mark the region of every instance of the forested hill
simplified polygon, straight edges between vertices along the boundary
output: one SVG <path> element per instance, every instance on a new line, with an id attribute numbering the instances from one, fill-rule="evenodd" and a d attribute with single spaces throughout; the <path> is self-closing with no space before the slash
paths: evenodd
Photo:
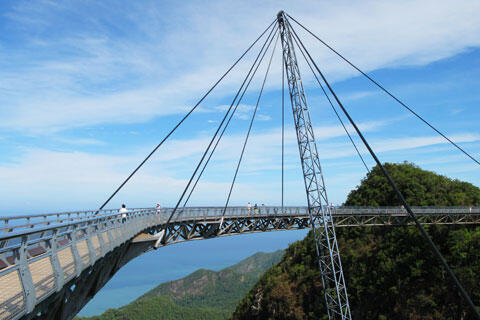
<path id="1" fill-rule="evenodd" d="M 218 272 L 204 269 L 198 270 L 182 279 L 161 284 L 130 304 L 118 309 L 110 309 L 100 316 L 75 319 L 90 320 L 147 320 L 162 319 L 166 320 L 173 319 L 193 320 L 202 319 L 208 320 L 227 319 L 232 313 L 239 302 L 248 290 L 252 288 L 264 271 L 279 262 L 284 251 L 280 250 L 271 253 L 259 252 L 230 267 L 223 269 Z"/>
<path id="2" fill-rule="evenodd" d="M 336 228 L 348 292 L 353 319 L 472 319 L 467 307 L 440 265 L 415 227 Z M 327 319 L 312 233 L 304 239 L 289 246 L 280 263 L 268 270 L 248 293 L 234 312 L 232 319 Z M 419 168 L 409 163 L 385 165 L 412 206 L 425 205 L 480 205 L 480 189 L 468 183 L 453 180 Z M 480 227 L 442 226 L 430 226 L 428 231 L 471 295 L 476 304 L 480 306 Z M 372 171 L 346 199 L 345 205 L 400 205 L 378 168 L 374 167 Z"/>
<path id="3" fill-rule="evenodd" d="M 409 205 L 414 206 L 463 206 L 480 205 L 480 189 L 469 183 L 451 179 L 437 174 L 430 171 L 423 170 L 413 164 L 405 162 L 401 164 L 386 163 L 384 166 L 387 171 L 401 191 Z M 391 206 L 402 205 L 396 194 L 382 173 L 380 167 L 375 166 L 358 187 L 350 192 L 345 203 L 348 206 Z"/>

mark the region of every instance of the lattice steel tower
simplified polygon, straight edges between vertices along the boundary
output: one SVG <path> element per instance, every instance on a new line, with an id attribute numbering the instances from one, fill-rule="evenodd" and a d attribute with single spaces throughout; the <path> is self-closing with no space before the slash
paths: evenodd
<path id="1" fill-rule="evenodd" d="M 319 267 L 321 272 L 327 310 L 329 319 L 351 319 L 347 293 L 336 236 L 328 200 L 312 126 L 307 102 L 294 49 L 292 35 L 285 13 L 280 11 L 277 17 L 281 35 L 284 62 L 286 71 L 300 155 L 311 223 L 314 235 Z"/>

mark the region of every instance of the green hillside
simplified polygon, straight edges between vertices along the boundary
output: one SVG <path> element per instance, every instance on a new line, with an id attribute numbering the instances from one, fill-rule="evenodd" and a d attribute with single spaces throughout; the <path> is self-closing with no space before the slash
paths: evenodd
<path id="1" fill-rule="evenodd" d="M 423 170 L 413 164 L 405 162 L 401 164 L 386 163 L 384 167 L 395 182 L 401 191 L 408 203 L 413 206 L 461 206 L 480 205 L 480 189 L 469 183 L 451 179 L 430 171 Z M 358 187 L 350 192 L 345 203 L 348 206 L 399 206 L 401 203 L 393 189 L 389 184 L 378 166 L 375 166 Z"/>
<path id="2" fill-rule="evenodd" d="M 258 280 L 265 271 L 280 261 L 284 251 L 280 250 L 272 253 L 266 253 L 260 252 L 234 265 L 221 270 L 217 272 L 203 269 L 198 270 L 182 279 L 161 284 L 130 304 L 118 309 L 111 309 L 99 316 L 76 319 L 93 320 L 116 320 L 185 319 L 226 319 L 234 312 L 235 307 L 245 294 Z"/>
<path id="3" fill-rule="evenodd" d="M 414 227 L 373 227 L 369 228 L 336 228 L 353 319 L 472 319 L 457 290 L 447 277 L 439 262 L 433 255 L 423 239 Z M 248 293 L 234 312 L 232 319 L 327 319 L 312 233 L 307 238 L 290 245 L 280 263 L 268 270 Z M 470 184 L 454 180 L 423 170 L 409 163 L 386 165 L 411 205 L 480 205 L 480 189 Z M 476 303 L 480 305 L 480 227 L 442 226 L 430 226 L 428 231 Z M 355 190 L 350 193 L 346 201 L 346 205 L 399 205 L 378 168 L 374 168 Z"/>

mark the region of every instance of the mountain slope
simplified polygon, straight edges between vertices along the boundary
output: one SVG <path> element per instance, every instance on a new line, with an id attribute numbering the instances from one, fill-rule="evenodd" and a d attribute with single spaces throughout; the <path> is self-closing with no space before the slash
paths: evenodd
<path id="1" fill-rule="evenodd" d="M 272 253 L 267 253 L 259 252 L 248 258 L 230 267 L 224 269 L 217 272 L 203 269 L 198 270 L 186 277 L 182 279 L 162 284 L 153 289 L 144 295 L 145 298 L 161 295 L 170 296 L 178 305 L 185 306 L 197 306 L 217 308 L 220 306 L 224 309 L 233 311 L 236 305 L 259 278 L 263 272 L 280 260 L 284 250 L 279 250 Z"/>
<path id="2" fill-rule="evenodd" d="M 369 228 L 336 228 L 353 319 L 472 319 L 462 299 L 417 230 L 412 227 L 373 227 Z M 247 294 L 233 314 L 232 319 L 327 319 L 320 276 L 311 232 L 306 238 L 291 245 L 287 250 L 280 263 L 268 270 Z M 420 169 L 408 163 L 387 165 L 388 170 L 403 182 L 398 185 L 413 205 L 433 204 L 464 205 L 480 205 L 480 189 L 472 185 L 443 177 Z M 429 226 L 428 231 L 476 303 L 480 305 L 480 226 Z M 397 205 L 394 199 L 384 195 L 389 192 L 378 169 L 374 168 L 357 189 L 351 192 L 345 204 L 350 205 Z M 419 190 L 428 190 L 422 197 Z"/>
<path id="3" fill-rule="evenodd" d="M 232 313 L 235 307 L 245 294 L 258 280 L 264 271 L 280 261 L 284 251 L 279 250 L 272 253 L 259 252 L 234 265 L 218 271 L 202 269 L 196 271 L 184 278 L 161 284 L 131 303 L 118 309 L 111 309 L 99 316 L 76 319 L 95 320 L 175 319 L 227 319 Z"/>

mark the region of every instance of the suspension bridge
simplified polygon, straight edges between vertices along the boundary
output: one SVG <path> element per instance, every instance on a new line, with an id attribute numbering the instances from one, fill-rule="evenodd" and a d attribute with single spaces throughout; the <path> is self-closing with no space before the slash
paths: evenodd
<path id="1" fill-rule="evenodd" d="M 132 259 L 145 252 L 179 242 L 248 233 L 313 228 L 318 262 L 321 273 L 326 309 L 329 319 L 351 319 L 347 290 L 334 228 L 343 227 L 414 225 L 418 227 L 455 283 L 474 315 L 480 318 L 471 299 L 423 228 L 427 224 L 480 224 L 480 207 L 410 207 L 321 71 L 293 27 L 292 21 L 326 46 L 365 77 L 476 163 L 480 164 L 477 160 L 368 75 L 336 51 L 294 18 L 281 11 L 275 19 L 238 59 L 97 210 L 7 217 L 0 218 L 0 319 L 72 319 L 121 267 Z M 263 43 L 255 59 L 175 206 L 171 208 L 137 208 L 123 214 L 116 209 L 104 209 L 110 201 L 228 74 L 262 38 Z M 296 51 L 301 53 L 368 172 L 368 167 L 341 118 L 335 104 L 340 108 L 397 194 L 402 205 L 397 207 L 334 207 L 329 204 L 307 101 L 297 60 Z M 281 205 L 256 209 L 229 206 L 230 200 L 276 49 L 281 41 L 282 65 L 282 180 Z M 269 51 L 271 52 L 256 105 L 248 128 L 225 204 L 219 207 L 190 207 L 188 202 L 260 66 Z M 307 207 L 290 207 L 284 205 L 284 104 L 285 79 L 288 87 L 307 199 Z"/>

